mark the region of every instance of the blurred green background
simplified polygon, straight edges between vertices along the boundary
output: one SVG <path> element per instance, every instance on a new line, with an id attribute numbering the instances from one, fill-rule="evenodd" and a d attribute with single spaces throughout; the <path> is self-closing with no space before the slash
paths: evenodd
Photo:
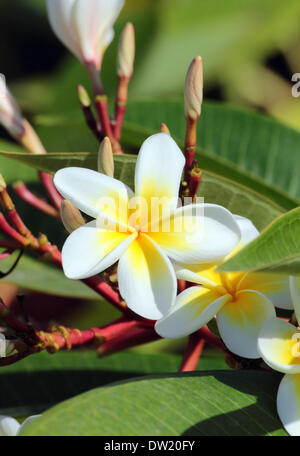
<path id="1" fill-rule="evenodd" d="M 189 63 L 195 55 L 201 55 L 204 60 L 206 99 L 223 100 L 263 111 L 299 129 L 300 125 L 300 98 L 293 98 L 291 94 L 291 75 L 300 71 L 300 0 L 226 0 L 128 0 L 116 25 L 116 38 L 104 57 L 103 78 L 107 92 L 112 95 L 116 81 L 115 75 L 116 49 L 118 38 L 125 22 L 132 21 L 136 27 L 137 43 L 136 71 L 131 86 L 131 97 L 142 97 L 182 95 L 184 77 Z M 88 84 L 84 69 L 70 53 L 63 48 L 50 29 L 45 12 L 45 0 L 0 0 L 0 72 L 6 75 L 10 86 L 27 115 L 43 113 L 60 113 L 77 109 L 76 86 L 79 82 Z"/>

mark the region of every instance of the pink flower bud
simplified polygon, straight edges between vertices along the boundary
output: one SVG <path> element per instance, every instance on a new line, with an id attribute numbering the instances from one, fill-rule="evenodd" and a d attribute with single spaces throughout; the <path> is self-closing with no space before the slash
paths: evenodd
<path id="1" fill-rule="evenodd" d="M 120 40 L 118 54 L 118 76 L 123 77 L 129 78 L 132 76 L 135 56 L 135 33 L 133 24 L 127 23 L 123 30 Z"/>
<path id="2" fill-rule="evenodd" d="M 186 78 L 184 91 L 185 109 L 185 116 L 190 119 L 195 120 L 199 117 L 201 113 L 201 109 L 203 98 L 203 70 L 202 59 L 203 58 L 199 57 L 194 58 L 189 67 Z"/>
<path id="3" fill-rule="evenodd" d="M 56 35 L 69 50 L 78 57 L 83 64 L 93 64 L 98 70 L 101 68 L 102 58 L 106 49 L 113 39 L 114 35 L 113 26 L 124 4 L 124 0 L 47 0 L 47 7 L 49 19 L 52 27 Z"/>

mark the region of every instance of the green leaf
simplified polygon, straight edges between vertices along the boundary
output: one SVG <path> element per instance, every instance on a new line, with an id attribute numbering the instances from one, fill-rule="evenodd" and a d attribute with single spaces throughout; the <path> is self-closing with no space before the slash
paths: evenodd
<path id="1" fill-rule="evenodd" d="M 1 396 L 0 413 L 19 417 L 35 413 L 39 413 L 60 402 L 73 396 L 108 383 L 146 374 L 176 372 L 180 364 L 181 356 L 172 354 L 152 354 L 136 353 L 132 351 L 127 351 L 112 355 L 106 358 L 99 358 L 95 352 L 87 351 L 72 350 L 71 352 L 62 351 L 52 355 L 45 352 L 31 356 L 13 365 L 0 369 L 0 384 Z M 227 367 L 222 355 L 218 357 L 203 357 L 199 363 L 199 369 L 223 369 Z"/>
<path id="2" fill-rule="evenodd" d="M 12 142 L 1 140 L 0 141 L 0 150 L 4 150 L 8 153 L 5 155 L 0 157 L 0 172 L 3 176 L 6 182 L 10 184 L 18 180 L 29 181 L 36 181 L 37 179 L 36 171 L 32 168 L 30 164 L 19 163 L 18 167 L 16 167 L 15 160 L 11 158 L 9 152 L 22 152 L 23 150 L 21 147 Z"/>
<path id="3" fill-rule="evenodd" d="M 300 207 L 279 217 L 261 233 L 261 235 L 249 244 L 242 250 L 226 262 L 219 269 L 223 271 L 247 271 L 284 273 L 292 275 L 300 275 Z"/>
<path id="4" fill-rule="evenodd" d="M 30 290 L 56 296 L 61 296 L 79 299 L 88 299 L 97 300 L 101 299 L 98 294 L 79 281 L 76 281 L 66 278 L 62 271 L 46 263 L 34 259 L 28 256 L 24 255 L 21 259 L 18 265 L 12 273 L 7 277 L 7 281 L 11 282 L 26 290 Z M 5 272 L 9 267 L 12 262 L 11 258 L 1 261 L 1 271 Z"/>
<path id="5" fill-rule="evenodd" d="M 247 371 L 222 371 L 216 372 L 191 373 L 149 377 L 124 382 L 93 390 L 62 403 L 46 412 L 43 416 L 24 429 L 22 435 L 31 436 L 178 436 L 213 436 L 286 435 L 277 417 L 276 410 L 276 394 L 280 376 L 269 372 Z"/>

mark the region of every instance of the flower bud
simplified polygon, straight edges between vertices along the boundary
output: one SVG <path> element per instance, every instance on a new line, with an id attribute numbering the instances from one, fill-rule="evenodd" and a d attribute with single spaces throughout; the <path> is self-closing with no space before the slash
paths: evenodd
<path id="1" fill-rule="evenodd" d="M 66 230 L 70 233 L 71 233 L 77 229 L 85 224 L 85 221 L 80 212 L 69 200 L 62 200 L 61 205 L 60 212 L 62 221 Z"/>
<path id="2" fill-rule="evenodd" d="M 113 39 L 114 35 L 113 26 L 124 4 L 124 0 L 47 0 L 47 7 L 50 23 L 56 35 L 69 50 L 78 57 L 83 64 L 93 64 L 99 71 L 100 69 L 104 52 Z"/>
<path id="3" fill-rule="evenodd" d="M 186 78 L 185 83 L 184 93 L 185 107 L 185 117 L 194 120 L 198 119 L 201 113 L 201 109 L 203 98 L 203 72 L 202 57 L 195 57 L 189 67 Z"/>
<path id="4" fill-rule="evenodd" d="M 98 171 L 108 176 L 113 177 L 114 175 L 114 160 L 111 142 L 109 138 L 107 137 L 106 136 L 100 145 L 98 157 Z"/>
<path id="5" fill-rule="evenodd" d="M 86 108 L 89 108 L 91 105 L 91 101 L 89 95 L 87 91 L 82 85 L 78 85 L 77 89 L 78 93 L 78 97 L 81 105 Z"/>
<path id="6" fill-rule="evenodd" d="M 133 71 L 134 62 L 135 56 L 135 34 L 134 27 L 132 23 L 127 23 L 123 30 L 120 40 L 118 52 L 118 76 L 121 77 L 131 78 Z"/>
<path id="7" fill-rule="evenodd" d="M 3 75 L 0 75 L 0 122 L 15 139 L 19 139 L 20 136 L 24 133 L 23 118 L 19 108 L 17 104 L 9 90 L 6 85 L 5 79 Z"/>
<path id="8" fill-rule="evenodd" d="M 36 154 L 46 154 L 46 151 L 40 139 L 35 131 L 26 119 L 23 119 L 23 122 L 24 132 L 19 139 L 19 141 L 29 153 Z"/>
<path id="9" fill-rule="evenodd" d="M 170 135 L 171 134 L 169 129 L 166 124 L 162 123 L 161 122 L 160 128 L 160 132 L 162 132 L 166 133 Z"/>

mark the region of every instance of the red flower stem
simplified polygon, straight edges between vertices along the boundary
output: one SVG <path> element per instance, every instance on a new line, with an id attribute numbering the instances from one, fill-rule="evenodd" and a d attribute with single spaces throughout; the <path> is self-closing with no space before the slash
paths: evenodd
<path id="1" fill-rule="evenodd" d="M 32 193 L 23 182 L 18 182 L 13 185 L 14 190 L 19 197 L 24 201 L 35 208 L 48 215 L 57 218 L 59 217 L 59 211 L 54 207 Z"/>
<path id="2" fill-rule="evenodd" d="M 39 171 L 39 177 L 41 181 L 41 182 L 45 189 L 51 201 L 55 207 L 59 210 L 60 208 L 61 202 L 63 198 L 58 192 L 55 187 L 53 181 L 51 174 L 41 171 Z"/>
<path id="3" fill-rule="evenodd" d="M 141 321 L 134 320 L 130 320 L 126 318 L 122 317 L 114 322 L 107 325 L 101 328 L 93 328 L 93 329 L 97 335 L 102 337 L 106 342 L 119 336 L 143 325 Z"/>
<path id="4" fill-rule="evenodd" d="M 82 106 L 82 111 L 84 115 L 85 120 L 88 127 L 94 135 L 99 142 L 101 142 L 104 138 L 104 136 L 101 130 L 98 126 L 94 115 L 90 106 Z"/>
<path id="5" fill-rule="evenodd" d="M 17 250 L 23 248 L 23 246 L 19 243 L 13 240 L 10 240 L 0 239 L 0 248 L 5 248 L 12 251 L 15 250 Z"/>
<path id="6" fill-rule="evenodd" d="M 128 89 L 130 81 L 130 78 L 122 76 L 118 79 L 117 97 L 115 111 L 115 118 L 114 135 L 117 141 L 119 141 L 121 136 L 123 121 L 126 113 L 128 96 Z"/>
<path id="7" fill-rule="evenodd" d="M 30 240 L 21 235 L 8 224 L 3 214 L 1 212 L 0 214 L 0 229 L 4 234 L 18 242 L 22 247 L 26 247 L 30 244 Z"/>
<path id="8" fill-rule="evenodd" d="M 131 321 L 123 319 L 119 319 L 112 323 L 107 325 L 102 328 L 93 328 L 81 331 L 77 329 L 66 328 L 62 326 L 58 326 L 55 332 L 36 331 L 36 337 L 37 337 L 42 349 L 47 349 L 51 351 L 56 351 L 62 348 L 66 348 L 69 350 L 73 347 L 87 344 L 93 342 L 96 338 L 101 343 L 107 343 L 109 341 L 127 334 L 131 330 L 140 326 L 140 323 L 136 321 Z"/>
<path id="9" fill-rule="evenodd" d="M 186 288 L 186 281 L 184 280 L 179 279 L 178 281 L 177 279 L 178 287 L 178 294 L 185 290 Z"/>
<path id="10" fill-rule="evenodd" d="M 185 153 L 186 161 L 184 172 L 184 179 L 188 184 L 190 176 L 189 174 L 192 167 L 196 150 L 197 130 L 197 125 L 198 119 L 187 118 L 187 123 L 184 153 Z"/>
<path id="11" fill-rule="evenodd" d="M 141 328 L 128 332 L 105 343 L 99 347 L 98 352 L 100 356 L 105 356 L 112 353 L 120 351 L 157 340 L 161 338 L 153 329 L 145 328 Z"/>
<path id="12" fill-rule="evenodd" d="M 21 235 L 25 237 L 29 237 L 31 234 L 28 228 L 26 227 L 21 218 L 18 214 L 12 201 L 7 191 L 6 187 L 1 186 L 0 191 L 0 201 L 6 215 L 16 229 Z"/>
<path id="13" fill-rule="evenodd" d="M 222 351 L 227 352 L 227 350 L 224 344 L 221 339 L 217 338 L 209 329 L 207 326 L 208 325 L 205 325 L 197 331 L 197 334 L 205 340 L 209 344 L 221 349 Z"/>
<path id="14" fill-rule="evenodd" d="M 89 75 L 93 90 L 95 97 L 99 95 L 103 95 L 104 94 L 104 90 L 102 84 L 101 78 L 98 70 L 93 62 L 85 62 L 85 64 L 87 71 Z"/>
<path id="15" fill-rule="evenodd" d="M 189 336 L 188 344 L 185 351 L 179 370 L 180 372 L 193 371 L 196 369 L 199 360 L 202 354 L 205 345 L 205 341 L 198 332 L 194 333 Z"/>
<path id="16" fill-rule="evenodd" d="M 113 133 L 108 113 L 108 106 L 107 97 L 104 95 L 100 95 L 95 98 L 95 106 L 99 119 L 104 136 L 108 136 L 111 142 L 113 150 L 113 153 L 117 154 L 121 154 L 122 152 L 121 146 L 114 136 Z"/>
<path id="17" fill-rule="evenodd" d="M 127 308 L 126 304 L 120 301 L 119 294 L 115 291 L 113 289 L 110 285 L 98 276 L 94 276 L 87 279 L 83 279 L 82 282 L 84 283 L 92 289 L 103 297 L 121 312 L 129 316 L 132 312 Z"/>

